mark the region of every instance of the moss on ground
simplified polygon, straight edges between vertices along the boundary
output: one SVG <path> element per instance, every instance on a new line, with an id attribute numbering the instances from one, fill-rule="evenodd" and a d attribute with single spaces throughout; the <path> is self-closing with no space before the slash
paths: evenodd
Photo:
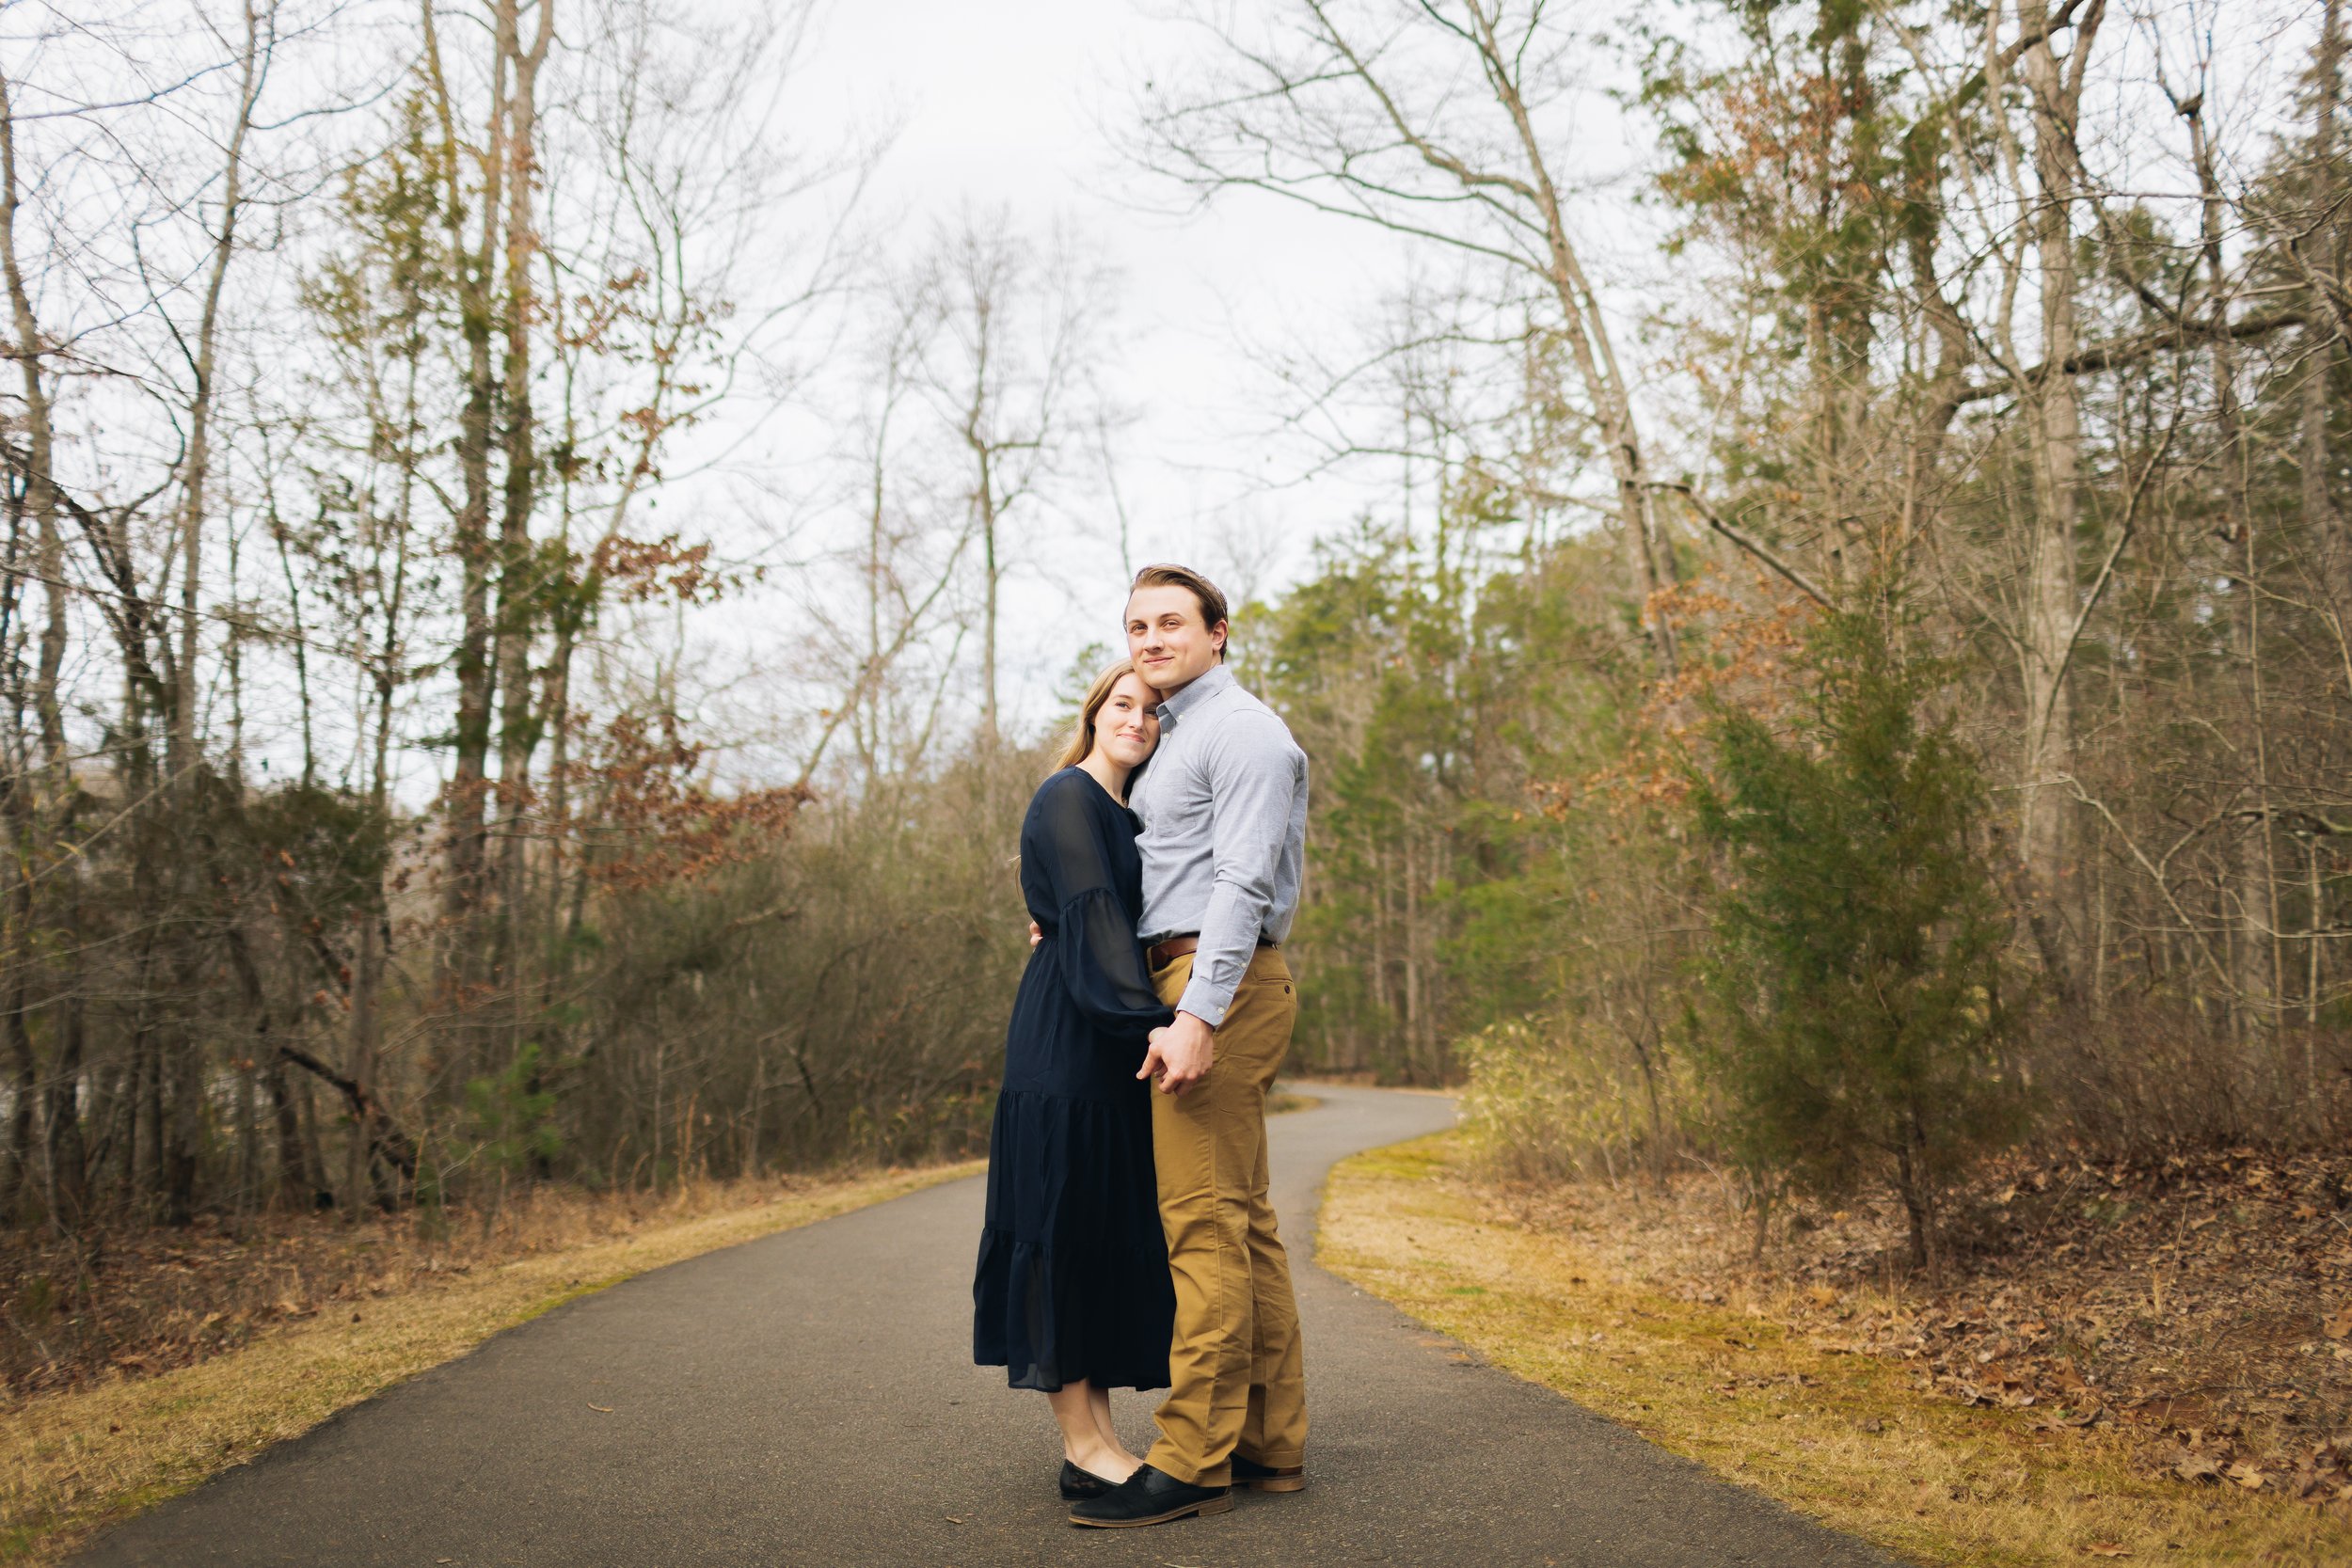
<path id="1" fill-rule="evenodd" d="M 2105 1428 L 2074 1429 L 2042 1412 L 1973 1407 L 1926 1393 L 1906 1363 L 1844 1353 L 1746 1312 L 1695 1306 L 1608 1275 L 1568 1238 L 1534 1232 L 1495 1215 L 1462 1172 L 1457 1134 L 1445 1134 L 1358 1156 L 1333 1169 L 1319 1226 L 1318 1261 L 1514 1374 L 1553 1389 L 1735 1481 L 1916 1561 L 2008 1567 L 2113 1559 L 2190 1564 L 2337 1565 L 2352 1560 L 2352 1520 L 2344 1512 L 2225 1486 L 2192 1487 L 2160 1471 L 2137 1438 Z"/>

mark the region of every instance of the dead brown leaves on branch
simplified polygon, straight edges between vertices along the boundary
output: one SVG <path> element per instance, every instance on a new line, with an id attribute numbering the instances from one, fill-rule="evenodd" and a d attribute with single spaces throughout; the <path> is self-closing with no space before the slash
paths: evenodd
<path id="1" fill-rule="evenodd" d="M 645 318 L 640 300 L 651 280 L 647 272 L 640 266 L 607 279 L 599 290 L 575 292 L 563 302 L 569 308 L 560 315 L 553 335 L 558 345 L 564 349 L 603 352 L 621 346 L 613 341 L 614 329 L 624 323 L 639 323 Z"/>
<path id="2" fill-rule="evenodd" d="M 1709 710 L 1727 705 L 1771 716 L 1786 708 L 1798 677 L 1790 660 L 1804 625 L 1817 610 L 1809 602 L 1776 597 L 1773 584 L 1758 570 L 1749 593 L 1738 598 L 1714 584 L 1715 576 L 1658 590 L 1646 599 L 1644 615 L 1672 626 L 1685 656 L 1677 673 L 1649 687 L 1622 752 L 1610 766 L 1575 780 L 1536 781 L 1531 787 L 1541 810 L 1556 820 L 1588 802 L 1621 817 L 1679 803 L 1688 790 L 1687 758 L 1703 740 Z"/>
<path id="3" fill-rule="evenodd" d="M 1712 96 L 1722 150 L 1693 158 L 1660 176 L 1660 184 L 1670 196 L 1697 206 L 1727 193 L 1754 191 L 1760 183 L 1782 194 L 1795 194 L 1826 184 L 1834 185 L 1840 197 L 1860 206 L 1877 198 L 1871 184 L 1854 176 L 1845 158 L 1852 144 L 1843 130 L 1875 110 L 1875 97 L 1865 79 L 1810 74 L 1797 78 L 1785 91 L 1763 80 L 1736 84 Z"/>
<path id="4" fill-rule="evenodd" d="M 723 867 L 749 860 L 789 831 L 800 808 L 815 797 L 807 787 L 796 784 L 719 796 L 696 779 L 707 748 L 683 738 L 675 717 L 623 714 L 609 721 L 597 734 L 590 756 L 578 767 L 576 777 L 596 807 L 590 821 L 572 824 L 590 847 L 590 873 L 608 888 L 637 889 L 697 879 Z"/>
<path id="5" fill-rule="evenodd" d="M 590 568 L 612 594 L 624 602 L 675 601 L 689 606 L 714 603 L 726 594 L 764 579 L 764 569 L 730 570 L 714 564 L 709 544 L 686 545 L 674 533 L 656 540 L 643 541 L 616 535 L 601 540 L 591 556 Z"/>

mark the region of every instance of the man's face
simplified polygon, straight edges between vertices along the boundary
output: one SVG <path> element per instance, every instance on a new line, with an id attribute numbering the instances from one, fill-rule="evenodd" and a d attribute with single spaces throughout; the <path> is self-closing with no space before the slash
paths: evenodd
<path id="1" fill-rule="evenodd" d="M 1126 610 L 1126 627 L 1129 654 L 1144 681 L 1164 696 L 1182 689 L 1212 669 L 1228 633 L 1223 623 L 1213 628 L 1204 624 L 1199 600 L 1187 587 L 1170 584 L 1147 586 L 1134 591 Z"/>

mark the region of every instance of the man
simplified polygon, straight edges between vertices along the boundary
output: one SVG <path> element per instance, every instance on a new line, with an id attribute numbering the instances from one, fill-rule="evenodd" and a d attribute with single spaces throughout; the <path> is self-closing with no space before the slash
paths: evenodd
<path id="1" fill-rule="evenodd" d="M 1306 1418 L 1301 1342 L 1287 1261 L 1269 1202 L 1264 1097 L 1288 1050 L 1297 1004 L 1281 951 L 1299 897 L 1307 806 L 1306 760 L 1280 719 L 1240 686 L 1223 662 L 1229 623 L 1224 595 L 1197 571 L 1162 564 L 1137 574 L 1127 607 L 1127 645 L 1138 673 L 1161 697 L 1159 743 L 1129 800 L 1142 823 L 1143 938 L 1159 998 L 1178 1010 L 1172 1025 L 1153 1032 L 1140 1076 L 1158 1079 L 1153 1102 L 1154 1160 L 1177 1300 L 1168 1395 L 1155 1415 L 1160 1436 L 1132 1479 L 1073 1510 L 1073 1523 L 1102 1528 L 1140 1526 L 1230 1509 L 1234 1484 L 1279 1492 L 1301 1488 Z"/>

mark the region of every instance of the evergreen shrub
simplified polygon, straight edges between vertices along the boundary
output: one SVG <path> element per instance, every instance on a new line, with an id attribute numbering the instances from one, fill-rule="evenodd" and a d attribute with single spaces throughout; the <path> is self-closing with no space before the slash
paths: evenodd
<path id="1" fill-rule="evenodd" d="M 1986 791 L 1976 762 L 1936 707 L 1952 676 L 1943 662 L 1904 656 L 1899 615 L 1882 607 L 1827 611 L 1808 626 L 1800 644 L 1797 700 L 1782 715 L 1716 703 L 1702 750 L 1690 754 L 1691 802 L 1702 839 L 1720 854 L 1710 943 L 1697 963 L 1705 995 L 1693 1038 L 1702 1069 L 1724 1103 L 1724 1134 L 1766 1192 L 1781 1182 L 1825 1196 L 1843 1196 L 1871 1179 L 1887 1180 L 1907 1214 L 1914 1263 L 1935 1267 L 1938 1200 L 1971 1155 L 2014 1137 L 2025 1107 L 2010 1053 L 2016 1011 L 2005 968 L 2010 929 L 1985 852 Z"/>

